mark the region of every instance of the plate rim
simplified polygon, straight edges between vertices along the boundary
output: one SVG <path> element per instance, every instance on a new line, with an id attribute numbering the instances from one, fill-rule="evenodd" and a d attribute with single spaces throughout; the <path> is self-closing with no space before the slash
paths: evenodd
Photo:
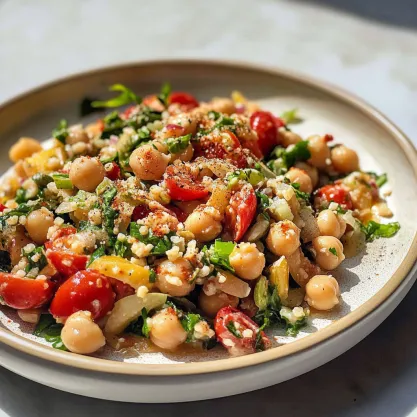
<path id="1" fill-rule="evenodd" d="M 386 284 L 375 294 L 358 308 L 325 328 L 296 341 L 254 354 L 235 358 L 220 359 L 212 361 L 171 364 L 142 364 L 121 362 L 60 351 L 18 335 L 0 326 L 0 341 L 22 352 L 48 361 L 88 371 L 141 376 L 181 376 L 228 371 L 253 366 L 270 361 L 288 357 L 314 347 L 348 329 L 374 311 L 389 298 L 406 278 L 417 260 L 417 232 L 403 260 Z M 221 67 L 226 69 L 249 70 L 287 79 L 302 84 L 331 96 L 354 108 L 385 130 L 400 147 L 413 169 L 415 177 L 417 178 L 417 151 L 408 137 L 391 121 L 378 110 L 357 96 L 339 87 L 300 73 L 271 66 L 236 60 L 214 59 L 153 59 L 128 62 L 120 64 L 95 68 L 59 78 L 31 89 L 7 100 L 0 104 L 0 111 L 28 97 L 61 84 L 96 75 L 113 71 L 140 67 L 168 65 L 203 65 Z"/>

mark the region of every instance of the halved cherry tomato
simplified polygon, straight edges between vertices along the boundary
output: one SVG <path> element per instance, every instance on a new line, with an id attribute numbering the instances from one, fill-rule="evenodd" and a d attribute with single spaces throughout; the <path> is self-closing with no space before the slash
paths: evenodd
<path id="1" fill-rule="evenodd" d="M 97 130 L 100 130 L 98 131 L 103 132 L 105 127 L 104 121 L 101 119 L 100 118 L 97 122 Z"/>
<path id="2" fill-rule="evenodd" d="M 55 285 L 51 281 L 43 279 L 38 279 L 22 278 L 12 274 L 0 272 L 0 296 L 5 304 L 10 307 L 17 309 L 22 309 L 37 308 L 42 306 L 48 302 L 52 298 Z"/>
<path id="3" fill-rule="evenodd" d="M 107 277 L 95 271 L 89 270 L 83 270 L 76 273 L 61 285 L 57 291 L 53 299 L 50 307 L 50 311 L 53 316 L 57 318 L 65 318 L 78 311 L 90 311 L 94 320 L 102 317 L 108 313 L 113 307 L 114 303 L 115 295 Z"/>
<path id="4" fill-rule="evenodd" d="M 119 280 L 114 278 L 108 277 L 108 279 L 116 296 L 115 301 L 117 301 L 130 295 L 136 294 L 135 293 L 135 289 L 128 284 L 125 283 Z"/>
<path id="5" fill-rule="evenodd" d="M 119 166 L 116 162 L 112 161 L 111 164 L 112 165 L 110 169 L 105 168 L 105 176 L 111 180 L 113 181 L 117 180 L 121 178 L 121 170 Z M 106 166 L 107 168 L 107 163 Z"/>
<path id="6" fill-rule="evenodd" d="M 258 140 L 241 140 L 242 146 L 250 151 L 256 157 L 260 159 L 262 159 L 264 156 L 260 148 Z"/>
<path id="7" fill-rule="evenodd" d="M 257 132 L 258 137 L 258 141 L 259 147 L 263 155 L 268 155 L 279 142 L 279 138 L 277 130 L 277 124 L 276 119 L 270 112 L 264 111 L 257 111 L 252 114 L 250 118 L 250 125 L 253 130 Z"/>
<path id="8" fill-rule="evenodd" d="M 239 168 L 244 168 L 248 166 L 247 159 L 239 141 L 235 134 L 228 130 L 224 130 L 217 135 L 212 134 L 206 137 L 202 137 L 199 142 L 194 145 L 194 152 L 196 157 L 202 156 L 208 159 L 213 159 L 215 158 L 228 160 Z"/>
<path id="9" fill-rule="evenodd" d="M 204 198 L 210 193 L 203 184 L 199 181 L 197 177 L 186 164 L 175 164 L 168 166 L 164 175 L 166 186 L 172 200 L 185 201 L 190 201 Z"/>
<path id="10" fill-rule="evenodd" d="M 316 194 L 316 198 L 327 201 L 329 203 L 334 202 L 340 205 L 345 209 L 350 210 L 353 208 L 352 200 L 348 191 L 340 185 L 334 184 L 331 184 L 324 186 L 317 190 Z"/>
<path id="11" fill-rule="evenodd" d="M 256 196 L 253 187 L 249 184 L 245 184 L 242 188 L 234 193 L 230 199 L 230 203 L 226 210 L 226 224 L 233 236 L 234 241 L 239 241 L 243 236 L 250 225 L 256 214 L 257 202 Z"/>
<path id="12" fill-rule="evenodd" d="M 199 106 L 199 103 L 195 97 L 185 92 L 172 92 L 169 97 L 168 100 L 168 104 L 173 104 L 175 103 L 180 105 L 184 111 L 190 110 Z"/>
<path id="13" fill-rule="evenodd" d="M 259 326 L 243 313 L 235 308 L 228 306 L 219 310 L 216 316 L 214 326 L 215 331 L 218 341 L 234 356 L 238 356 L 253 353 L 260 350 L 265 350 L 271 347 L 271 343 L 270 341 L 263 331 L 259 330 Z M 230 331 L 230 328 L 235 329 L 235 334 Z M 257 335 L 260 332 L 260 336 Z M 236 334 L 239 334 L 239 338 Z"/>
<path id="14" fill-rule="evenodd" d="M 187 218 L 188 217 L 187 213 L 186 213 L 178 207 L 171 204 L 169 204 L 165 206 L 169 211 L 173 213 L 178 220 L 180 222 L 184 222 Z"/>
<path id="15" fill-rule="evenodd" d="M 46 254 L 48 260 L 56 269 L 58 273 L 65 277 L 71 276 L 78 271 L 85 269 L 88 260 L 88 256 L 81 254 L 77 254 L 70 249 L 70 240 L 68 237 L 76 233 L 76 229 L 73 227 L 66 227 L 58 230 L 50 241 L 45 242 Z"/>
<path id="16" fill-rule="evenodd" d="M 147 205 L 139 205 L 134 208 L 132 216 L 132 221 L 137 222 L 135 221 L 143 219 L 146 217 L 151 213 L 151 211 L 148 207 Z"/>
<path id="17" fill-rule="evenodd" d="M 6 206 L 0 203 L 0 212 L 3 212 L 6 208 Z"/>

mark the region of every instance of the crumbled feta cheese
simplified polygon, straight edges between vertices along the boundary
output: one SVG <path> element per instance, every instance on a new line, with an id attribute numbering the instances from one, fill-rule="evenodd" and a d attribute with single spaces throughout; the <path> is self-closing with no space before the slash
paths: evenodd
<path id="1" fill-rule="evenodd" d="M 145 286 L 140 286 L 137 290 L 137 292 L 136 293 L 139 298 L 143 298 L 147 295 L 149 291 L 147 287 Z"/>
<path id="2" fill-rule="evenodd" d="M 244 331 L 243 329 L 242 336 L 245 338 L 251 338 L 253 335 L 253 331 L 250 329 L 245 329 Z"/>

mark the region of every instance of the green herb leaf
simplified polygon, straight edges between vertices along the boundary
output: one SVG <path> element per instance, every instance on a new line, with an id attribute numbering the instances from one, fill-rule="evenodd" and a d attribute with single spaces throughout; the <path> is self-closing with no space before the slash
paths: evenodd
<path id="1" fill-rule="evenodd" d="M 122 257 L 129 257 L 130 254 L 131 256 L 131 252 L 130 250 L 131 246 L 127 241 L 123 241 L 117 240 L 114 246 L 114 250 L 116 255 Z"/>
<path id="2" fill-rule="evenodd" d="M 158 99 L 161 101 L 164 106 L 168 106 L 168 100 L 172 90 L 171 84 L 167 82 L 162 85 L 160 94 L 158 95 Z"/>
<path id="3" fill-rule="evenodd" d="M 367 241 L 372 241 L 376 238 L 389 238 L 393 236 L 398 232 L 400 228 L 400 224 L 398 222 L 394 222 L 386 224 L 381 224 L 374 221 L 369 221 L 366 225 L 362 224 L 361 229 L 365 235 Z"/>
<path id="4" fill-rule="evenodd" d="M 157 236 L 153 234 L 152 230 L 149 230 L 148 234 L 142 235 L 139 231 L 140 226 L 137 223 L 133 222 L 130 225 L 130 235 L 134 237 L 140 241 L 145 244 L 152 244 L 153 248 L 150 254 L 157 255 L 163 255 L 172 248 L 172 243 L 170 237 L 174 235 L 172 232 L 162 237 Z"/>
<path id="5" fill-rule="evenodd" d="M 96 260 L 105 255 L 105 245 L 101 245 L 92 253 L 86 266 L 88 267 Z"/>
<path id="6" fill-rule="evenodd" d="M 329 252 L 333 254 L 334 256 L 338 256 L 336 248 L 332 247 L 330 247 L 329 250 Z"/>
<path id="7" fill-rule="evenodd" d="M 182 312 L 180 319 L 181 324 L 184 329 L 187 333 L 187 337 L 186 341 L 187 343 L 195 341 L 194 334 L 194 329 L 196 324 L 203 320 L 203 319 L 199 314 L 191 313 L 186 313 Z"/>
<path id="8" fill-rule="evenodd" d="M 242 338 L 242 334 L 237 330 L 233 321 L 231 319 L 226 325 L 226 327 L 234 336 L 238 338 Z"/>
<path id="9" fill-rule="evenodd" d="M 221 117 L 221 113 L 214 111 L 209 111 L 207 114 L 209 118 L 209 119 L 213 120 L 217 120 Z"/>
<path id="10" fill-rule="evenodd" d="M 53 179 L 51 176 L 41 173 L 36 173 L 36 174 L 32 176 L 32 180 L 37 184 L 38 188 L 42 188 L 40 189 L 46 188 L 49 183 L 53 181 Z"/>
<path id="11" fill-rule="evenodd" d="M 121 84 L 115 84 L 108 88 L 111 91 L 119 91 L 120 95 L 112 99 L 104 101 L 93 101 L 91 104 L 92 107 L 97 108 L 101 108 L 105 107 L 109 108 L 118 107 L 132 103 L 140 104 L 143 100 L 138 96 L 131 90 L 127 87 Z"/>
<path id="12" fill-rule="evenodd" d="M 304 201 L 309 202 L 310 200 L 310 194 L 302 191 L 300 191 L 300 184 L 298 183 L 291 183 L 292 188 L 293 187 L 297 199 L 306 200 Z"/>
<path id="13" fill-rule="evenodd" d="M 281 147 L 276 147 L 273 151 L 271 155 L 273 160 L 268 162 L 268 167 L 278 174 L 284 173 L 290 168 L 295 165 L 296 162 L 309 160 L 308 159 L 312 156 L 308 148 L 308 140 L 303 140 L 294 145 L 286 149 Z"/>
<path id="14" fill-rule="evenodd" d="M 73 185 L 70 179 L 68 174 L 58 173 L 56 173 L 51 175 L 55 184 L 58 189 L 72 189 Z"/>
<path id="15" fill-rule="evenodd" d="M 189 135 L 182 136 L 175 138 L 169 138 L 164 142 L 166 143 L 168 147 L 168 151 L 172 154 L 176 154 L 187 148 L 190 142 L 191 138 L 191 134 L 187 134 Z"/>
<path id="16" fill-rule="evenodd" d="M 52 315 L 48 314 L 42 314 L 33 334 L 36 336 L 43 338 L 48 342 L 52 343 L 52 347 L 61 350 L 68 350 L 63 343 L 61 337 L 61 332 L 63 325 L 56 322 Z"/>
<path id="17" fill-rule="evenodd" d="M 377 186 L 380 188 L 388 181 L 388 177 L 386 173 L 379 175 L 374 172 L 367 172 L 367 174 L 368 174 L 374 178 Z"/>
<path id="18" fill-rule="evenodd" d="M 36 268 L 37 270 L 33 277 L 36 277 L 39 273 L 48 263 L 42 246 L 39 246 L 32 250 L 33 251 L 27 252 L 23 247 L 22 252 L 22 256 L 27 258 L 28 262 L 25 268 L 25 272 L 30 274 L 30 271 Z"/>
<path id="19" fill-rule="evenodd" d="M 280 116 L 280 119 L 282 119 L 286 125 L 291 124 L 301 123 L 302 119 L 298 117 L 298 109 L 296 108 L 283 112 Z"/>
<path id="20" fill-rule="evenodd" d="M 156 281 L 157 276 L 155 271 L 152 269 L 150 269 L 149 272 L 149 282 L 151 283 L 155 283 Z"/>
<path id="21" fill-rule="evenodd" d="M 147 320 L 148 316 L 146 308 L 143 308 L 141 314 L 143 323 L 142 328 L 142 334 L 147 338 L 149 338 L 150 330 L 149 325 L 148 327 Z"/>
<path id="22" fill-rule="evenodd" d="M 234 248 L 235 248 L 236 244 L 232 242 L 224 242 L 219 239 L 217 239 L 214 244 L 208 250 L 206 247 L 205 251 L 209 262 L 215 266 L 229 271 L 234 272 L 233 268 L 230 264 L 229 257 Z"/>
<path id="23" fill-rule="evenodd" d="M 58 140 L 62 143 L 65 144 L 66 138 L 67 138 L 69 134 L 68 127 L 68 122 L 64 119 L 62 119 L 59 124 L 57 128 L 55 128 L 52 132 L 52 137 Z"/>

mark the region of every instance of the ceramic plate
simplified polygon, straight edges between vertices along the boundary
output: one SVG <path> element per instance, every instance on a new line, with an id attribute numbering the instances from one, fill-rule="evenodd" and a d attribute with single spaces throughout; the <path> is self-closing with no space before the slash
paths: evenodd
<path id="1" fill-rule="evenodd" d="M 23 95 L 0 107 L 0 166 L 4 173 L 8 168 L 7 149 L 21 136 L 31 136 L 41 140 L 49 137 L 52 129 L 62 117 L 71 123 L 92 121 L 99 116 L 81 119 L 79 113 L 81 100 L 86 97 L 104 97 L 108 86 L 115 83 L 124 83 L 141 95 L 158 91 L 163 81 L 169 81 L 176 90 L 185 90 L 204 100 L 217 96 L 228 96 L 232 90 L 239 90 L 250 99 L 259 102 L 262 107 L 276 113 L 296 107 L 305 121 L 292 129 L 303 136 L 330 133 L 339 141 L 359 151 L 362 168 L 370 171 L 387 172 L 392 193 L 388 198 L 388 202 L 402 228 L 393 239 L 380 239 L 368 245 L 366 252 L 343 263 L 343 267 L 333 272 L 339 281 L 343 297 L 342 306 L 329 314 L 315 314 L 310 323 L 296 338 L 284 337 L 281 331 L 272 331 L 278 342 L 272 350 L 238 358 L 230 358 L 219 348 L 201 355 L 189 354 L 175 355 L 158 353 L 114 352 L 108 349 L 93 358 L 55 350 L 30 334 L 33 328 L 18 320 L 17 315 L 7 308 L 0 310 L 1 365 L 42 383 L 80 394 L 127 401 L 179 401 L 217 397 L 263 387 L 295 376 L 331 359 L 352 346 L 378 325 L 402 298 L 415 279 L 410 273 L 417 256 L 416 223 L 414 217 L 414 208 L 417 202 L 417 158 L 415 150 L 402 133 L 377 111 L 337 88 L 283 71 L 220 62 L 182 61 L 160 61 L 134 64 L 97 70 L 54 82 Z M 168 383 L 172 388 L 163 395 L 150 394 L 150 387 Z M 247 373 L 251 374 L 251 381 L 230 382 Z M 126 383 L 142 388 L 140 392 L 123 389 Z M 72 379 L 62 378 L 62 372 L 72 375 Z"/>

